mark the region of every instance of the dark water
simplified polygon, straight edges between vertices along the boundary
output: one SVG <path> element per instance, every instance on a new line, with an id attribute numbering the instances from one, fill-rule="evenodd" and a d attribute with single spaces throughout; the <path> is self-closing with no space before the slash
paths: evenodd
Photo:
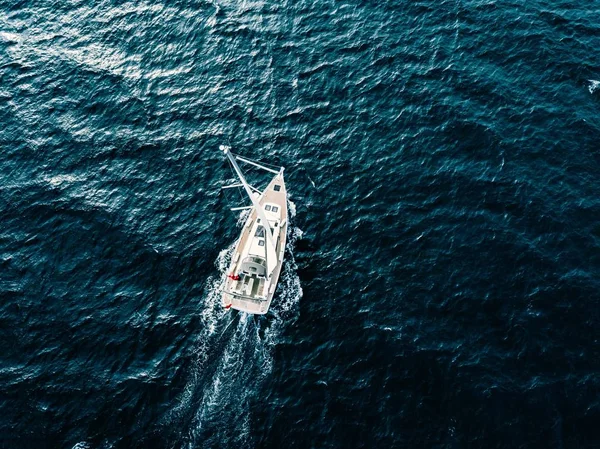
<path id="1" fill-rule="evenodd" d="M 600 81 L 600 2 L 387 1 L 215 1 L 3 0 L 0 9 L 0 448 L 518 448 L 600 448 Z M 238 229 L 218 187 L 230 174 L 217 148 L 228 143 L 236 152 L 284 166 L 295 210 L 283 278 L 269 316 L 259 318 L 221 309 L 217 289 Z"/>

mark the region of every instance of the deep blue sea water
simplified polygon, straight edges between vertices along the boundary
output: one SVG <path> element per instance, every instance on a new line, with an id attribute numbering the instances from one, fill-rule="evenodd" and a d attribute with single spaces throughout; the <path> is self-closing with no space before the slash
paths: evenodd
<path id="1" fill-rule="evenodd" d="M 0 448 L 25 448 L 599 448 L 600 439 L 600 2 L 526 1 L 238 1 L 0 0 Z M 217 148 L 223 144 L 254 159 L 284 165 L 293 213 L 283 277 L 269 315 L 258 317 L 222 310 L 217 289 L 239 229 L 219 186 L 232 176 Z"/>

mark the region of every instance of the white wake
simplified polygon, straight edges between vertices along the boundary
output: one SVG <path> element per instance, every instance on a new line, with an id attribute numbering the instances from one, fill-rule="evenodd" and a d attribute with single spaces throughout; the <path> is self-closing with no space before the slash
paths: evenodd
<path id="1" fill-rule="evenodd" d="M 221 289 L 224 276 L 233 252 L 234 244 L 221 252 L 215 263 L 219 272 L 207 281 L 201 316 L 202 327 L 197 339 L 197 357 L 191 378 L 177 405 L 172 411 L 172 416 L 192 416 L 188 434 L 184 436 L 187 447 L 191 448 L 230 445 L 240 448 L 253 446 L 252 438 L 250 402 L 264 380 L 273 371 L 273 350 L 279 342 L 284 329 L 297 312 L 297 305 L 303 294 L 292 249 L 302 234 L 301 229 L 290 226 L 283 270 L 276 293 L 268 314 L 264 316 L 255 316 L 236 311 L 228 311 L 221 306 Z M 295 205 L 289 201 L 290 225 L 295 214 Z"/>

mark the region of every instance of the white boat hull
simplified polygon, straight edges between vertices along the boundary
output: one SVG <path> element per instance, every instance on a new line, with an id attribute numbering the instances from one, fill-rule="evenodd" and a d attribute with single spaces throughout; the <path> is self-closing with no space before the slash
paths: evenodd
<path id="1" fill-rule="evenodd" d="M 283 265 L 288 225 L 287 194 L 282 171 L 273 178 L 258 200 L 259 205 L 264 208 L 266 204 L 277 205 L 279 215 L 277 224 L 273 228 L 273 239 L 276 243 L 275 254 L 277 262 L 270 276 L 260 278 L 254 275 L 250 275 L 242 273 L 242 261 L 252 255 L 252 248 L 256 248 L 256 238 L 254 234 L 259 219 L 256 210 L 252 209 L 243 228 L 235 247 L 229 269 L 225 276 L 222 298 L 222 303 L 225 308 L 233 309 L 252 314 L 267 314 L 276 290 Z M 241 279 L 236 279 L 239 275 Z"/>

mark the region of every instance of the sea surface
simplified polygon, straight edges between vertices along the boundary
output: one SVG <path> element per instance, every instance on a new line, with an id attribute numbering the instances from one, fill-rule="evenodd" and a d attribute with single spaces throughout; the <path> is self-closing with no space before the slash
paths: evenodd
<path id="1" fill-rule="evenodd" d="M 486 448 L 600 448 L 600 2 L 443 0 L 393 1 L 0 0 L 0 449 L 217 448 Z M 268 315 L 259 317 L 222 309 L 218 292 L 243 217 L 229 211 L 232 204 L 220 188 L 233 177 L 218 146 L 228 145 L 239 154 L 284 167 L 290 196 L 290 232 L 283 275 Z"/>

